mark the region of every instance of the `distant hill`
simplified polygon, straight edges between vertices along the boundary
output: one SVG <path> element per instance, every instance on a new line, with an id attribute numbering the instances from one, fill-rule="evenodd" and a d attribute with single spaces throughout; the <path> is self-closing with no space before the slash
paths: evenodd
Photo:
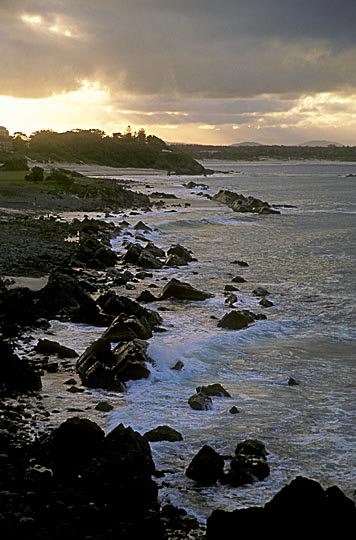
<path id="1" fill-rule="evenodd" d="M 324 147 L 333 146 L 342 147 L 343 145 L 339 143 L 325 140 L 314 140 L 302 143 L 301 143 L 297 146 L 318 147 Z"/>
<path id="2" fill-rule="evenodd" d="M 257 142 L 251 142 L 247 141 L 247 142 L 238 143 L 229 145 L 233 147 L 251 146 L 263 146 L 261 143 Z"/>

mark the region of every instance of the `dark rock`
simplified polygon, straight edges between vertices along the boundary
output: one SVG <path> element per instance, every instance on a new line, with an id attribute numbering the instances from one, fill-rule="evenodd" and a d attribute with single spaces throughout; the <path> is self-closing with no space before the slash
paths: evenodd
<path id="1" fill-rule="evenodd" d="M 183 369 L 184 365 L 184 363 L 182 361 L 178 360 L 173 366 L 171 369 L 179 371 Z"/>
<path id="2" fill-rule="evenodd" d="M 139 302 L 148 303 L 157 301 L 157 297 L 154 296 L 150 291 L 146 290 L 145 290 L 141 292 L 141 294 L 135 299 Z"/>
<path id="3" fill-rule="evenodd" d="M 236 277 L 232 278 L 232 282 L 237 283 L 243 283 L 247 281 L 242 277 L 240 276 L 234 276 Z"/>
<path id="4" fill-rule="evenodd" d="M 268 202 L 261 201 L 261 200 L 251 196 L 245 197 L 244 195 L 235 193 L 227 190 L 221 190 L 211 198 L 226 205 L 236 212 L 249 212 L 263 214 L 281 214 L 278 210 L 273 209 Z"/>
<path id="5" fill-rule="evenodd" d="M 265 297 L 266 296 L 270 294 L 268 290 L 262 287 L 258 287 L 252 291 L 255 296 Z"/>
<path id="6" fill-rule="evenodd" d="M 224 291 L 229 292 L 239 291 L 239 289 L 233 285 L 229 284 L 227 284 L 226 286 L 225 284 Z"/>
<path id="7" fill-rule="evenodd" d="M 150 374 L 146 364 L 153 363 L 146 353 L 147 343 L 144 343 L 140 340 L 135 340 L 116 347 L 113 352 L 115 358 L 114 371 L 121 381 L 134 380 L 144 378 L 148 378 Z"/>
<path id="8" fill-rule="evenodd" d="M 236 414 L 240 412 L 237 408 L 238 407 L 234 406 L 228 411 L 232 414 Z"/>
<path id="9" fill-rule="evenodd" d="M 210 410 L 212 407 L 212 401 L 210 397 L 205 395 L 201 393 L 197 393 L 193 395 L 188 399 L 188 403 L 192 409 L 197 410 Z"/>
<path id="10" fill-rule="evenodd" d="M 299 385 L 299 381 L 298 383 L 293 377 L 289 377 L 288 382 L 288 386 L 292 386 Z"/>
<path id="11" fill-rule="evenodd" d="M 114 370 L 115 362 L 115 356 L 111 349 L 110 340 L 100 338 L 90 346 L 86 350 L 78 359 L 76 365 L 77 372 L 80 376 L 83 385 L 93 388 L 101 388 L 114 391 L 125 391 L 125 386 L 122 381 L 117 375 Z"/>
<path id="12" fill-rule="evenodd" d="M 172 246 L 167 250 L 167 255 L 175 255 L 185 262 L 186 265 L 187 263 L 195 260 L 192 255 L 191 251 L 179 244 L 176 244 Z"/>
<path id="13" fill-rule="evenodd" d="M 189 465 L 186 471 L 186 476 L 204 486 L 209 486 L 214 484 L 223 476 L 224 460 L 213 448 L 208 445 L 204 445 L 192 460 Z"/>
<path id="14" fill-rule="evenodd" d="M 272 302 L 265 298 L 262 298 L 260 302 L 258 303 L 262 306 L 268 308 L 266 307 L 270 307 L 274 306 L 273 302 Z"/>
<path id="15" fill-rule="evenodd" d="M 8 343 L 0 339 L 0 391 L 6 394 L 31 392 L 40 390 L 42 388 L 42 384 L 40 375 L 25 359 L 21 359 L 15 354 L 14 354 L 12 346 Z"/>
<path id="16" fill-rule="evenodd" d="M 255 439 L 250 439 L 238 444 L 235 450 L 235 457 L 231 460 L 230 469 L 227 474 L 224 475 L 222 482 L 236 487 L 246 484 L 253 483 L 255 479 L 262 480 L 268 476 L 270 471 L 267 461 L 267 452 L 263 443 Z"/>
<path id="17" fill-rule="evenodd" d="M 171 254 L 166 259 L 164 264 L 169 267 L 177 267 L 185 265 L 187 265 L 187 262 L 183 259 L 178 256 L 179 255 Z"/>
<path id="18" fill-rule="evenodd" d="M 62 269 L 56 269 L 50 276 L 47 285 L 39 291 L 39 295 L 38 306 L 44 317 L 51 318 L 60 318 L 77 322 L 101 325 L 105 323 L 95 302 L 75 277 L 68 272 Z"/>
<path id="19" fill-rule="evenodd" d="M 151 231 L 153 230 L 147 225 L 144 222 L 140 221 L 136 223 L 133 228 L 136 230 L 142 230 L 146 232 Z"/>
<path id="20" fill-rule="evenodd" d="M 165 258 L 166 254 L 164 250 L 154 245 L 153 242 L 152 242 L 149 241 L 144 244 L 143 249 L 146 252 L 150 253 L 152 256 L 160 258 Z"/>
<path id="21" fill-rule="evenodd" d="M 98 425 L 90 420 L 76 417 L 68 419 L 57 428 L 41 442 L 41 452 L 45 457 L 45 464 L 53 468 L 56 473 L 68 475 L 85 461 L 96 454 L 101 449 L 104 439 L 104 432 Z"/>
<path id="22" fill-rule="evenodd" d="M 248 267 L 249 265 L 248 263 L 242 260 L 235 260 L 230 263 L 232 264 L 236 264 L 242 267 Z"/>
<path id="23" fill-rule="evenodd" d="M 200 386 L 195 389 L 198 394 L 202 394 L 206 396 L 230 397 L 232 396 L 223 388 L 221 384 L 217 383 L 216 383 L 205 386 Z"/>
<path id="24" fill-rule="evenodd" d="M 57 354 L 61 358 L 75 358 L 79 356 L 77 352 L 72 349 L 59 344 L 59 343 L 51 340 L 45 339 L 39 339 L 38 344 L 34 347 L 36 352 L 40 354 Z"/>
<path id="25" fill-rule="evenodd" d="M 95 407 L 95 409 L 101 412 L 110 412 L 113 408 L 113 406 L 107 402 L 101 401 L 103 402 L 99 402 Z"/>
<path id="26" fill-rule="evenodd" d="M 165 441 L 173 442 L 182 441 L 183 439 L 182 434 L 177 431 L 169 426 L 165 425 L 161 425 L 145 433 L 143 437 L 150 442 Z"/>
<path id="27" fill-rule="evenodd" d="M 173 278 L 165 285 L 160 295 L 160 299 L 163 300 L 169 298 L 173 298 L 181 300 L 203 301 L 213 296 L 212 294 L 197 290 L 188 283 L 181 282 L 177 279 Z"/>
<path id="28" fill-rule="evenodd" d="M 251 317 L 247 314 L 242 311 L 233 310 L 222 317 L 219 321 L 217 325 L 218 327 L 236 330 L 247 328 L 251 321 Z"/>

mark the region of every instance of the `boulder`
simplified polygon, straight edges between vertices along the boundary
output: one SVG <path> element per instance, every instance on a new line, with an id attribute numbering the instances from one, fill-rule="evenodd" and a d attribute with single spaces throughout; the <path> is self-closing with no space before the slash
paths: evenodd
<path id="1" fill-rule="evenodd" d="M 193 395 L 188 399 L 188 403 L 192 409 L 197 410 L 208 410 L 212 409 L 212 401 L 210 397 L 210 396 L 205 395 L 202 393 L 197 393 Z"/>
<path id="2" fill-rule="evenodd" d="M 169 267 L 177 267 L 187 265 L 187 262 L 183 259 L 178 256 L 179 255 L 174 254 L 170 254 L 166 259 L 164 264 Z"/>
<path id="3" fill-rule="evenodd" d="M 61 358 L 75 358 L 79 356 L 76 351 L 60 344 L 58 342 L 46 339 L 39 339 L 38 342 L 34 348 L 37 353 L 42 354 L 57 354 Z"/>
<path id="4" fill-rule="evenodd" d="M 246 282 L 246 279 L 240 276 L 235 276 L 231 281 L 235 283 L 242 283 Z"/>
<path id="5" fill-rule="evenodd" d="M 167 250 L 167 255 L 175 255 L 185 262 L 186 265 L 187 263 L 195 260 L 192 255 L 191 251 L 179 244 L 176 244 L 172 246 Z"/>
<path id="6" fill-rule="evenodd" d="M 257 288 L 252 291 L 252 292 L 255 296 L 264 297 L 270 294 L 268 290 L 263 287 L 257 287 Z"/>
<path id="7" fill-rule="evenodd" d="M 145 290 L 140 293 L 140 295 L 135 299 L 139 302 L 147 303 L 154 302 L 158 300 L 149 290 Z"/>
<path id="8" fill-rule="evenodd" d="M 101 315 L 98 307 L 93 299 L 74 275 L 64 269 L 56 269 L 49 277 L 47 285 L 40 290 L 38 294 L 38 308 L 43 316 L 47 318 L 59 318 L 76 322 L 101 325 L 106 323 Z"/>
<path id="9" fill-rule="evenodd" d="M 87 348 L 79 358 L 76 363 L 76 369 L 81 379 L 83 385 L 93 388 L 100 388 L 113 391 L 125 391 L 125 386 L 115 370 L 115 356 L 111 349 L 110 341 L 107 339 L 100 338 Z"/>
<path id="10" fill-rule="evenodd" d="M 253 483 L 255 479 L 262 480 L 268 476 L 270 471 L 267 461 L 267 452 L 262 442 L 255 439 L 250 439 L 238 444 L 235 450 L 235 457 L 231 460 L 230 469 L 224 476 L 222 480 L 223 483 L 232 485 L 236 487 L 246 484 Z"/>
<path id="11" fill-rule="evenodd" d="M 356 520 L 356 510 L 355 503 L 350 499 L 336 486 L 331 487 L 324 490 L 318 482 L 304 477 L 298 476 L 285 486 L 268 502 L 262 507 L 253 507 L 245 509 L 240 509 L 230 512 L 219 510 L 214 510 L 207 520 L 207 527 L 206 536 L 207 540 L 220 540 L 224 531 L 229 530 L 238 530 L 240 535 L 247 534 L 254 537 L 262 537 L 285 538 L 288 530 L 293 526 L 293 535 L 300 537 L 305 536 L 307 530 L 308 537 L 327 538 L 334 532 L 340 538 L 348 538 Z"/>
<path id="12" fill-rule="evenodd" d="M 209 486 L 214 484 L 223 476 L 224 460 L 210 445 L 204 445 L 194 457 L 190 463 L 186 471 L 185 475 L 203 486 Z"/>
<path id="13" fill-rule="evenodd" d="M 139 319 L 134 315 L 127 316 L 126 314 L 122 313 L 118 316 L 117 316 L 104 333 L 102 337 L 107 339 L 111 342 L 131 341 L 136 338 L 145 339 L 152 337 L 152 330 L 147 320 L 143 314 Z"/>
<path id="14" fill-rule="evenodd" d="M 161 425 L 145 433 L 143 437 L 150 442 L 166 441 L 173 442 L 182 441 L 183 439 L 182 434 L 177 431 L 171 427 L 166 425 Z"/>
<path id="15" fill-rule="evenodd" d="M 273 302 L 272 302 L 265 298 L 262 298 L 259 303 L 262 307 L 270 307 L 274 306 Z"/>
<path id="16" fill-rule="evenodd" d="M 12 345 L 4 341 L 0 337 L 0 391 L 6 395 L 10 395 L 14 393 L 23 393 L 41 390 L 42 386 L 40 374 L 24 359 L 20 359 L 13 351 Z"/>
<path id="17" fill-rule="evenodd" d="M 220 383 L 215 383 L 207 386 L 200 386 L 196 388 L 196 392 L 203 395 L 208 396 L 227 397 L 231 397 L 231 396 L 223 387 Z"/>
<path id="18" fill-rule="evenodd" d="M 211 293 L 200 291 L 196 289 L 189 284 L 178 280 L 173 278 L 165 285 L 160 295 L 160 299 L 163 300 L 169 298 L 173 298 L 181 300 L 203 301 L 213 296 Z"/>
<path id="19" fill-rule="evenodd" d="M 135 224 L 133 228 L 136 230 L 142 230 L 148 232 L 153 230 L 150 227 L 140 220 Z"/>
<path id="20" fill-rule="evenodd" d="M 280 214 L 280 211 L 273 209 L 269 203 L 256 198 L 252 196 L 245 197 L 244 195 L 233 192 L 226 190 L 221 190 L 211 198 L 226 205 L 236 212 L 244 212 L 264 214 Z"/>
<path id="21" fill-rule="evenodd" d="M 251 317 L 246 314 L 242 311 L 234 310 L 225 314 L 218 322 L 217 326 L 221 328 L 225 328 L 234 330 L 238 330 L 249 327 L 248 326 L 254 320 L 253 318 L 251 322 Z"/>
<path id="22" fill-rule="evenodd" d="M 119 377 L 121 381 L 135 380 L 143 378 L 148 378 L 150 374 L 147 364 L 153 363 L 146 352 L 147 347 L 147 343 L 135 339 L 135 340 L 116 347 L 113 352 L 115 358 L 114 369 L 115 374 Z"/>

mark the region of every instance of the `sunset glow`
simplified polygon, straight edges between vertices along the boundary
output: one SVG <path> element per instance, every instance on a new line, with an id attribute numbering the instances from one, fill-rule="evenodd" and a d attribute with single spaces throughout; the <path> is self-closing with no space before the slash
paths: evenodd
<path id="1" fill-rule="evenodd" d="M 0 6 L 2 26 L 0 68 L 0 125 L 6 126 L 10 132 L 21 131 L 29 133 L 42 128 L 64 131 L 76 128 L 97 128 L 109 133 L 123 131 L 128 124 L 171 141 L 217 144 L 228 144 L 249 140 L 270 144 L 295 144 L 312 139 L 336 140 L 347 145 L 356 145 L 356 74 L 354 64 L 356 49 L 353 26 L 346 21 L 349 4 L 335 10 L 319 11 L 316 3 L 304 10 L 290 1 L 283 2 L 271 17 L 267 2 L 223 2 L 218 10 L 213 2 L 198 0 L 191 5 L 168 6 L 163 0 L 140 1 L 120 3 L 110 0 L 101 2 L 37 0 L 30 6 L 23 0 L 15 0 Z"/>

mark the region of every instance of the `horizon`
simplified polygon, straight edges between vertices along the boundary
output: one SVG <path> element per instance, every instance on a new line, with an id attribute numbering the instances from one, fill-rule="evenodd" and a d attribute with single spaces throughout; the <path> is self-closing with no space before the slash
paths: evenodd
<path id="1" fill-rule="evenodd" d="M 193 3 L 161 0 L 131 0 L 119 4 L 114 0 L 97 1 L 14 0 L 0 4 L 1 35 L 0 121 L 13 133 L 21 129 L 28 135 L 36 131 L 50 128 L 59 132 L 97 127 L 108 133 L 123 131 L 128 124 L 136 131 L 142 128 L 166 141 L 190 141 L 184 144 L 224 146 L 246 141 L 257 141 L 261 144 L 294 146 L 315 140 L 337 141 L 344 146 L 354 146 L 356 142 L 356 71 L 354 63 L 356 40 L 354 29 L 356 6 L 346 0 L 331 5 L 320 0 L 302 0 L 297 4 L 291 0 L 267 0 L 262 4 L 256 0 L 222 0 L 218 6 L 211 0 L 197 0 Z"/>

